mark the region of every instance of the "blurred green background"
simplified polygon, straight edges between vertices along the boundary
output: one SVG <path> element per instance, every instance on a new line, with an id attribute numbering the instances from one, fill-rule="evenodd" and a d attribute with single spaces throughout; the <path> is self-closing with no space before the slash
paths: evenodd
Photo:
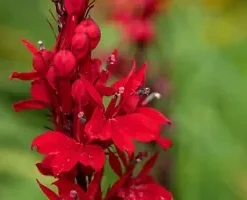
<path id="1" fill-rule="evenodd" d="M 171 176 L 173 193 L 176 200 L 242 200 L 247 199 L 247 85 L 247 11 L 247 2 L 243 0 L 173 0 L 167 14 L 159 17 L 157 24 L 159 47 L 159 56 L 155 47 L 150 48 L 149 53 L 150 63 L 161 62 L 160 57 L 164 58 L 171 64 L 168 76 L 173 89 L 170 101 L 169 115 L 174 124 L 174 130 L 172 136 L 174 143 L 173 149 L 170 150 L 173 161 Z M 39 200 L 45 199 L 37 186 L 35 178 L 39 178 L 47 184 L 51 181 L 39 175 L 34 165 L 39 159 L 38 155 L 29 148 L 32 138 L 44 130 L 43 126 L 48 124 L 43 113 L 39 112 L 14 113 L 10 105 L 17 100 L 28 98 L 29 83 L 17 81 L 11 81 L 7 78 L 12 71 L 23 71 L 31 69 L 31 57 L 27 51 L 20 42 L 20 38 L 26 38 L 33 42 L 42 39 L 47 47 L 52 47 L 53 41 L 53 35 L 46 21 L 50 4 L 48 0 L 23 0 L 21 1 L 0 1 L 0 119 L 0 200 L 32 199 Z M 101 24 L 103 37 L 99 49 L 109 52 L 114 48 L 119 39 L 117 30 L 111 25 L 101 19 L 101 15 L 96 13 L 96 17 Z M 112 175 L 108 175 L 107 179 L 111 179 Z M 165 98 L 161 103 L 165 103 Z"/>

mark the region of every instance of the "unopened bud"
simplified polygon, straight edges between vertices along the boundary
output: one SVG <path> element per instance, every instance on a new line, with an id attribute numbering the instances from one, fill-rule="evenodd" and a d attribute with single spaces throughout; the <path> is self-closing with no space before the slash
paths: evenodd
<path id="1" fill-rule="evenodd" d="M 55 55 L 54 60 L 54 67 L 56 71 L 56 75 L 60 76 L 61 77 L 66 77 L 70 76 L 74 69 L 75 69 L 76 65 L 76 60 L 72 53 L 70 51 L 66 50 L 61 50 Z"/>
<path id="2" fill-rule="evenodd" d="M 75 34 L 72 39 L 72 51 L 76 58 L 80 59 L 86 56 L 89 51 L 90 46 L 90 42 L 89 38 L 86 33 L 81 33 L 79 34 Z"/>
<path id="3" fill-rule="evenodd" d="M 97 46 L 99 42 L 101 37 L 101 33 L 99 28 L 97 24 L 95 23 L 93 19 L 89 18 L 84 20 L 76 27 L 75 32 L 76 34 L 80 34 L 85 33 L 87 34 L 90 40 L 90 47 L 92 51 L 96 46 Z"/>

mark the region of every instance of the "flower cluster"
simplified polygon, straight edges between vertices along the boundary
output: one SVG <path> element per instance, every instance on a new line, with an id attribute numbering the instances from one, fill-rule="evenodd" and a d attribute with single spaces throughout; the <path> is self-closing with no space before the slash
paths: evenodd
<path id="1" fill-rule="evenodd" d="M 127 38 L 131 41 L 135 42 L 139 42 L 139 43 L 152 41 L 155 36 L 154 23 L 153 25 L 154 18 L 159 12 L 161 8 L 165 7 L 168 1 L 169 0 L 138 0 L 134 1 L 122 0 L 115 0 L 110 2 L 112 7 L 113 7 L 111 15 L 111 18 L 115 21 L 120 24 L 122 28 L 123 28 Z"/>
<path id="2" fill-rule="evenodd" d="M 17 102 L 12 106 L 16 112 L 33 109 L 49 109 L 54 127 L 38 136 L 32 142 L 31 147 L 44 156 L 43 160 L 35 165 L 42 175 L 56 177 L 54 184 L 58 189 L 58 194 L 42 184 L 38 181 L 39 186 L 45 195 L 51 200 L 57 200 L 61 199 L 68 200 L 118 200 L 122 199 L 145 200 L 155 199 L 168 200 L 172 199 L 171 193 L 156 183 L 149 173 L 155 162 L 157 154 L 150 157 L 138 175 L 134 176 L 133 171 L 138 163 L 146 157 L 147 153 L 134 154 L 135 148 L 134 140 L 145 143 L 154 141 L 165 149 L 171 147 L 171 140 L 160 137 L 160 130 L 163 125 L 170 123 L 168 119 L 158 111 L 148 106 L 149 101 L 158 96 L 158 93 L 150 93 L 150 89 L 144 86 L 147 65 L 143 64 L 137 71 L 134 61 L 131 70 L 127 76 L 110 85 L 106 84 L 117 61 L 117 51 L 112 52 L 105 64 L 96 58 L 92 58 L 92 52 L 99 43 L 101 36 L 100 29 L 94 20 L 87 15 L 93 5 L 87 0 L 53 0 L 58 16 L 58 33 L 55 45 L 52 50 L 47 50 L 40 40 L 38 49 L 27 40 L 22 41 L 33 57 L 32 72 L 14 72 L 10 78 L 31 81 L 31 98 Z M 104 166 L 107 161 L 119 178 L 107 191 L 106 195 L 102 195 L 101 181 L 104 174 Z"/>

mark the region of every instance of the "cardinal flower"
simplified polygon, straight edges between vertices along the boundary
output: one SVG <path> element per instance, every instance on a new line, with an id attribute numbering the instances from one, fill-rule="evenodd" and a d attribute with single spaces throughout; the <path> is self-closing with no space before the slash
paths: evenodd
<path id="1" fill-rule="evenodd" d="M 118 92 L 114 96 L 106 109 L 98 107 L 95 109 L 90 121 L 86 124 L 85 131 L 89 138 L 92 140 L 98 139 L 103 141 L 111 139 L 117 147 L 121 150 L 126 151 L 130 154 L 134 153 L 135 147 L 132 139 L 142 142 L 148 142 L 156 140 L 162 140 L 165 144 L 164 140 L 160 139 L 159 133 L 160 133 L 161 126 L 170 122 L 163 114 L 156 110 L 152 108 L 148 107 L 138 106 L 142 97 L 139 92 L 138 88 L 143 85 L 145 78 L 146 65 L 143 65 L 138 72 L 135 72 L 135 62 L 131 71 L 128 76 L 115 83 L 112 87 L 116 89 L 118 88 Z M 171 145 L 161 145 L 166 148 Z"/>
<path id="2" fill-rule="evenodd" d="M 74 168 L 78 163 L 84 166 L 88 166 L 93 168 L 94 170 L 98 171 L 102 168 L 104 164 L 105 156 L 104 152 L 102 148 L 96 145 L 87 144 L 87 145 L 82 144 L 71 138 L 62 133 L 56 132 L 47 132 L 41 135 L 36 137 L 33 141 L 31 147 L 36 147 L 38 152 L 46 156 L 50 156 L 51 169 L 56 176 L 64 172 L 68 172 Z"/>
<path id="3" fill-rule="evenodd" d="M 146 163 L 140 172 L 136 177 L 133 177 L 133 169 L 135 168 L 131 168 L 131 170 L 126 171 L 126 172 L 119 180 L 115 182 L 111 188 L 109 189 L 107 194 L 105 200 L 117 199 L 117 197 L 119 197 L 123 199 L 135 199 L 148 200 L 152 199 L 157 200 L 172 200 L 172 196 L 171 193 L 157 183 L 149 174 L 150 171 L 153 167 L 157 159 L 158 154 L 156 154 L 150 158 Z"/>
<path id="4" fill-rule="evenodd" d="M 41 77 L 45 76 L 45 75 L 49 68 L 51 62 L 54 56 L 54 52 L 45 50 L 42 41 L 39 41 L 40 46 L 40 50 L 39 50 L 32 44 L 26 40 L 23 39 L 22 41 L 32 55 L 33 57 L 33 70 L 30 72 L 21 72 L 23 73 L 13 72 L 10 76 L 11 79 L 29 80 L 34 80 Z"/>
<path id="5" fill-rule="evenodd" d="M 42 184 L 37 180 L 39 186 L 43 192 L 49 199 L 50 200 L 61 200 L 59 199 L 72 200 L 78 199 L 83 200 L 98 200 L 98 196 L 96 195 L 100 195 L 100 199 L 99 200 L 101 199 L 101 189 L 99 185 L 102 179 L 103 174 L 103 170 L 100 171 L 95 173 L 93 180 L 90 183 L 87 188 L 86 192 L 78 185 L 73 182 L 66 179 L 60 179 L 56 181 L 53 183 L 58 189 L 58 194 L 57 194 Z"/>
<path id="6" fill-rule="evenodd" d="M 61 200 L 59 199 L 71 200 L 80 199 L 87 200 L 86 194 L 85 193 L 79 186 L 74 183 L 67 180 L 62 180 L 62 179 L 52 183 L 57 186 L 58 190 L 58 194 L 57 194 L 50 189 L 45 186 L 38 181 L 39 186 L 43 192 L 48 198 L 50 200 Z"/>

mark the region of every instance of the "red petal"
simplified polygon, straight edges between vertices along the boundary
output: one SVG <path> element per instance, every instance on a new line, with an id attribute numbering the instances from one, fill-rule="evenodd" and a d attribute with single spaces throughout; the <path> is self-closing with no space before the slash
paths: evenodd
<path id="1" fill-rule="evenodd" d="M 138 113 L 132 113 L 134 114 L 130 114 L 123 116 L 117 117 L 116 119 L 118 122 L 118 126 L 123 130 L 125 130 L 126 134 L 141 142 L 149 142 L 155 140 L 159 135 L 160 129 L 160 125 L 155 123 L 152 119 Z"/>
<path id="2" fill-rule="evenodd" d="M 78 145 L 75 140 L 72 139 L 64 134 L 57 132 L 53 131 L 49 131 L 38 136 L 34 139 L 31 145 L 31 148 L 36 147 L 37 147 L 37 152 L 44 154 L 56 154 L 61 152 L 62 151 L 67 149 L 71 151 L 72 150 L 77 148 L 78 146 Z"/>
<path id="3" fill-rule="evenodd" d="M 118 89 L 120 87 L 125 87 L 128 82 L 132 79 L 136 69 L 136 63 L 134 60 L 133 63 L 132 68 L 127 77 L 124 78 L 114 83 L 112 86 L 113 87 L 116 89 Z M 128 89 L 130 89 L 129 87 Z"/>
<path id="4" fill-rule="evenodd" d="M 14 72 L 10 75 L 10 79 L 14 79 L 27 80 L 34 80 L 38 78 L 39 76 L 39 74 L 35 71 L 33 72 L 24 72 L 22 73 Z"/>
<path id="5" fill-rule="evenodd" d="M 82 76 L 81 75 L 80 79 L 80 81 L 81 79 L 85 86 L 85 88 L 86 88 L 88 92 L 95 101 L 99 106 L 103 107 L 103 105 L 102 98 L 98 92 L 95 88 L 95 87 L 90 84 L 92 83 L 90 83 Z"/>
<path id="6" fill-rule="evenodd" d="M 138 89 L 138 88 L 144 84 L 145 80 L 145 76 L 147 69 L 147 64 L 145 64 L 147 63 L 143 64 L 141 68 L 137 71 L 133 78 L 131 84 L 130 82 L 131 86 L 130 87 L 134 90 Z"/>
<path id="7" fill-rule="evenodd" d="M 79 185 L 77 185 L 74 183 L 64 179 L 59 179 L 59 180 L 53 183 L 53 184 L 57 186 L 59 191 L 60 197 L 64 198 L 65 199 L 73 199 L 70 194 L 73 190 L 77 192 L 78 196 L 77 198 L 80 199 L 84 200 L 88 200 L 88 198 L 86 196 L 85 192 L 81 189 Z"/>
<path id="8" fill-rule="evenodd" d="M 119 180 L 115 182 L 107 193 L 106 197 L 104 198 L 107 200 L 111 198 L 111 197 L 116 195 L 119 190 L 131 177 L 132 171 L 130 172 L 128 172 L 123 175 Z"/>
<path id="9" fill-rule="evenodd" d="M 172 141 L 170 140 L 171 139 L 165 138 L 160 137 L 156 139 L 156 143 L 160 145 L 164 150 L 166 150 L 172 146 Z"/>
<path id="10" fill-rule="evenodd" d="M 120 177 L 122 176 L 122 167 L 118 157 L 113 153 L 110 151 L 109 152 L 109 162 L 110 166 L 116 174 Z"/>
<path id="11" fill-rule="evenodd" d="M 97 194 L 99 187 L 100 189 L 100 185 L 103 175 L 103 170 L 99 170 L 101 171 L 95 173 L 94 176 L 93 180 L 92 180 L 88 186 L 87 191 L 87 197 L 91 200 L 95 200 L 95 198 Z"/>
<path id="12" fill-rule="evenodd" d="M 50 155 L 52 156 L 47 156 L 43 159 L 41 163 L 37 163 L 36 166 L 40 173 L 46 176 L 53 176 L 51 164 L 54 157 L 54 155 Z"/>
<path id="13" fill-rule="evenodd" d="M 59 196 L 54 192 L 45 186 L 43 185 L 37 180 L 37 182 L 39 185 L 39 186 L 43 192 L 49 199 L 50 200 L 59 200 Z"/>
<path id="14" fill-rule="evenodd" d="M 119 150 L 123 151 L 127 151 L 130 156 L 133 153 L 135 149 L 135 146 L 131 138 L 122 128 L 123 127 L 119 127 L 118 124 L 114 123 L 112 123 L 112 139 L 114 143 L 119 149 Z"/>
<path id="15" fill-rule="evenodd" d="M 99 171 L 103 167 L 105 160 L 105 156 L 104 151 L 101 147 L 94 145 L 88 145 L 82 148 L 79 160 L 81 164 L 83 164 L 85 166 L 91 166 L 95 171 Z"/>
<path id="16" fill-rule="evenodd" d="M 26 110 L 37 109 L 41 109 L 45 108 L 45 105 L 41 102 L 34 100 L 30 99 L 32 100 L 23 100 L 18 102 L 14 104 L 13 105 L 13 109 L 17 112 Z"/>
<path id="17" fill-rule="evenodd" d="M 136 80 L 139 84 L 143 84 L 145 80 L 145 76 L 147 71 L 147 63 L 144 63 L 139 69 L 136 73 L 135 76 L 135 82 Z"/>
<path id="18" fill-rule="evenodd" d="M 147 175 L 148 175 L 149 172 L 153 167 L 158 157 L 158 153 L 155 153 L 145 164 L 140 172 L 136 178 L 141 178 Z"/>
<path id="19" fill-rule="evenodd" d="M 26 40 L 24 39 L 21 40 L 22 42 L 30 52 L 34 55 L 39 52 L 37 48 L 32 44 Z"/>
<path id="20" fill-rule="evenodd" d="M 110 139 L 112 134 L 111 125 L 111 121 L 104 119 L 102 119 L 98 120 L 95 119 L 91 120 L 86 124 L 85 131 L 90 139 L 90 140 L 99 139 L 103 141 L 109 140 Z"/>
<path id="21" fill-rule="evenodd" d="M 122 188 L 119 190 L 118 195 L 124 199 L 135 199 L 140 200 L 138 199 L 144 200 L 157 199 L 168 200 L 172 200 L 172 197 L 170 192 L 165 189 L 161 186 L 157 184 L 140 184 L 138 185 L 131 185 L 130 187 Z"/>
<path id="22" fill-rule="evenodd" d="M 69 172 L 77 165 L 79 156 L 80 156 L 78 152 L 73 152 L 75 151 L 66 150 L 68 151 L 63 151 L 56 155 L 55 155 L 53 160 L 52 161 L 52 165 L 53 173 L 57 176 L 64 172 Z"/>
<path id="23" fill-rule="evenodd" d="M 139 113 L 148 117 L 151 118 L 151 119 L 156 121 L 156 123 L 161 124 L 171 124 L 170 120 L 163 115 L 162 113 L 157 110 L 153 108 L 147 107 L 139 107 L 138 109 L 137 107 L 137 112 L 139 112 Z"/>
<path id="24" fill-rule="evenodd" d="M 138 95 L 132 95 L 134 96 L 129 96 L 126 100 L 122 106 L 123 111 L 126 113 L 133 113 L 136 109 L 138 105 L 140 98 Z"/>
<path id="25" fill-rule="evenodd" d="M 37 81 L 33 81 L 31 87 L 31 94 L 32 98 L 38 101 L 45 102 L 43 103 L 49 104 L 50 100 L 48 92 L 46 87 L 44 81 L 40 80 L 35 80 Z"/>
<path id="26" fill-rule="evenodd" d="M 90 140 L 99 139 L 100 137 L 99 135 L 102 129 L 106 123 L 106 121 L 107 120 L 103 119 L 103 109 L 96 107 L 94 111 L 92 116 L 88 123 L 86 123 L 85 130 L 85 131 L 88 136 Z"/>

